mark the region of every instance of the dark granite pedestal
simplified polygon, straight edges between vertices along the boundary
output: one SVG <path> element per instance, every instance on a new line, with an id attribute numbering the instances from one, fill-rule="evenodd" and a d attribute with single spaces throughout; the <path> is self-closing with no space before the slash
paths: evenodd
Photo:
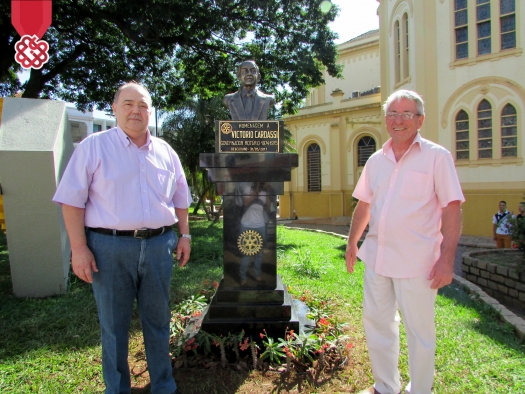
<path id="1" fill-rule="evenodd" d="M 300 331 L 299 317 L 292 299 L 277 272 L 276 245 L 276 195 L 283 194 L 284 186 L 283 182 L 291 179 L 291 169 L 298 166 L 298 155 L 279 153 L 215 153 L 200 155 L 201 167 L 207 168 L 210 180 L 217 183 L 217 193 L 223 196 L 223 215 L 224 276 L 214 297 L 203 319 L 201 328 L 206 332 L 226 335 L 244 330 L 247 335 L 256 336 L 264 330 L 271 337 L 284 337 L 286 330 Z"/>

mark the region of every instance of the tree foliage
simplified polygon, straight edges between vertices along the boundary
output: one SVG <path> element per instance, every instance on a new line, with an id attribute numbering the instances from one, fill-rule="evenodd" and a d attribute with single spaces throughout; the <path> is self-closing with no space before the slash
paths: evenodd
<path id="1" fill-rule="evenodd" d="M 169 113 L 163 122 L 163 133 L 162 138 L 166 140 L 178 154 L 185 171 L 189 183 L 200 200 L 195 208 L 195 213 L 208 196 L 212 201 L 215 196 L 214 184 L 209 181 L 205 169 L 200 167 L 199 157 L 200 153 L 211 153 L 215 151 L 215 120 L 228 119 L 228 111 L 223 107 L 221 98 L 218 97 L 208 100 L 194 98 L 189 100 L 173 112 Z"/>
<path id="2" fill-rule="evenodd" d="M 76 103 L 79 109 L 108 109 L 115 89 L 121 82 L 135 79 L 145 84 L 152 94 L 155 107 L 167 109 L 173 108 L 195 95 L 207 99 L 236 89 L 234 72 L 235 64 L 246 59 L 254 59 L 259 66 L 262 76 L 262 90 L 276 95 L 277 102 L 282 103 L 281 113 L 293 113 L 309 88 L 323 83 L 322 70 L 326 69 L 331 76 L 341 75 L 335 62 L 337 53 L 334 43 L 335 34 L 327 27 L 337 14 L 337 6 L 324 15 L 319 8 L 320 0 L 157 0 L 153 1 L 131 0 L 53 0 L 53 23 L 43 37 L 50 45 L 50 60 L 39 70 L 32 69 L 29 80 L 21 87 L 16 76 L 21 69 L 14 60 L 14 44 L 21 38 L 11 26 L 10 0 L 0 0 L 0 95 L 10 95 L 21 89 L 26 98 L 57 98 Z"/>

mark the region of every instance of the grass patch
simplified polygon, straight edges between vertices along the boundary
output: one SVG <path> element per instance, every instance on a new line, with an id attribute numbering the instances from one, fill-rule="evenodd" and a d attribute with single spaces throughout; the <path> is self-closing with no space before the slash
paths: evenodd
<path id="1" fill-rule="evenodd" d="M 520 251 L 516 250 L 517 251 L 510 251 L 489 253 L 476 255 L 474 257 L 480 260 L 485 261 L 502 266 L 514 268 L 518 268 L 523 261 L 523 255 Z"/>
<path id="2" fill-rule="evenodd" d="M 43 299 L 20 299 L 12 296 L 5 236 L 0 234 L 0 393 L 95 393 L 103 391 L 100 354 L 99 326 L 91 286 L 71 277 L 67 294 Z M 329 300 L 332 309 L 340 321 L 348 322 L 347 331 L 353 345 L 347 367 L 329 379 L 322 380 L 317 388 L 303 381 L 285 381 L 280 374 L 249 371 L 178 369 L 174 373 L 182 393 L 259 393 L 282 392 L 329 393 L 356 392 L 370 385 L 372 380 L 361 319 L 363 264 L 358 263 L 354 275 L 347 274 L 344 262 L 345 240 L 331 235 L 288 229 L 278 226 L 278 271 L 294 296 L 309 292 L 311 296 Z M 525 393 L 525 345 L 519 342 L 510 325 L 502 323 L 493 310 L 454 284 L 440 291 L 436 304 L 437 347 L 435 393 L 481 392 L 500 393 Z M 175 267 L 172 276 L 171 299 L 174 304 L 200 292 L 206 279 L 219 281 L 222 276 L 222 223 L 210 227 L 208 221 L 191 222 L 193 240 L 191 260 L 185 268 Z M 132 322 L 130 346 L 130 361 L 132 372 L 133 393 L 149 393 L 148 379 L 138 316 Z M 403 333 L 400 366 L 402 380 L 406 384 L 408 380 L 406 341 Z M 316 268 L 316 274 L 307 275 L 302 268 Z M 297 252 L 309 253 L 307 263 Z"/>

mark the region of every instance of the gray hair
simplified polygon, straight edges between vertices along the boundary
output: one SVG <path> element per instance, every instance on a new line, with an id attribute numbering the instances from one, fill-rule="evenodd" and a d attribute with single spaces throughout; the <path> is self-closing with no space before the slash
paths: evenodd
<path id="1" fill-rule="evenodd" d="M 116 92 L 114 96 L 113 103 L 117 103 L 119 97 L 122 90 L 130 86 L 137 86 L 143 89 L 146 94 L 146 97 L 151 108 L 152 104 L 152 101 L 151 96 L 149 92 L 145 86 L 140 83 L 133 80 L 120 85 Z"/>
<path id="2" fill-rule="evenodd" d="M 387 99 L 383 105 L 383 110 L 386 114 L 391 104 L 395 101 L 399 101 L 403 99 L 407 99 L 412 101 L 416 104 L 416 108 L 419 115 L 425 115 L 424 106 L 424 102 L 420 95 L 414 91 L 406 90 L 397 90 L 390 95 Z"/>

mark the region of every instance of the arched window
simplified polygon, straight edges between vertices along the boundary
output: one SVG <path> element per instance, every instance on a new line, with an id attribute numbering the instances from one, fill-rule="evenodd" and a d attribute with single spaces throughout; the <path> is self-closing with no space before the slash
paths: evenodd
<path id="1" fill-rule="evenodd" d="M 369 158 L 376 150 L 376 142 L 372 137 L 368 136 L 364 136 L 359 140 L 357 148 L 358 154 L 358 166 L 360 167 L 364 166 Z"/>
<path id="2" fill-rule="evenodd" d="M 485 99 L 480 102 L 478 106 L 478 122 L 477 126 L 478 130 L 478 159 L 487 158 L 492 158 L 492 111 L 490 103 Z"/>
<path id="3" fill-rule="evenodd" d="M 403 60 L 403 78 L 408 78 L 409 74 L 409 39 L 408 20 L 408 16 L 406 12 L 403 16 L 404 36 Z"/>
<path id="4" fill-rule="evenodd" d="M 478 55 L 489 54 L 491 53 L 491 30 L 490 7 L 490 0 L 476 0 L 476 17 L 477 27 L 478 49 Z"/>
<path id="5" fill-rule="evenodd" d="M 517 157 L 517 113 L 515 108 L 511 104 L 507 104 L 503 109 L 501 115 L 501 135 L 502 157 Z"/>
<path id="6" fill-rule="evenodd" d="M 500 0 L 500 20 L 501 42 L 501 50 L 512 48 L 516 48 L 516 28 L 515 5 L 515 0 Z"/>
<path id="7" fill-rule="evenodd" d="M 395 34 L 395 83 L 399 83 L 401 79 L 401 69 L 400 71 L 401 63 L 401 38 L 400 25 L 399 21 L 396 21 L 394 26 Z"/>
<path id="8" fill-rule="evenodd" d="M 455 22 L 456 52 L 456 59 L 468 58 L 468 21 L 467 4 L 467 0 L 455 0 Z"/>
<path id="9" fill-rule="evenodd" d="M 307 166 L 308 188 L 308 192 L 321 191 L 321 152 L 320 147 L 317 143 L 313 143 L 308 146 L 307 151 Z"/>
<path id="10" fill-rule="evenodd" d="M 456 159 L 458 160 L 469 159 L 469 119 L 468 115 L 464 110 L 460 110 L 456 117 Z"/>

